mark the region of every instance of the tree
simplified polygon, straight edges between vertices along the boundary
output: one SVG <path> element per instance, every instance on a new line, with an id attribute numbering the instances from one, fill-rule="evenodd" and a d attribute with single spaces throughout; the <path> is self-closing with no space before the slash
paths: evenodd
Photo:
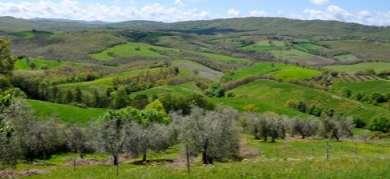
<path id="1" fill-rule="evenodd" d="M 83 102 L 82 101 L 82 92 L 80 88 L 81 87 L 76 87 L 74 95 L 74 100 L 79 103 Z"/>
<path id="2" fill-rule="evenodd" d="M 102 124 L 99 132 L 101 136 L 100 137 L 104 151 L 110 153 L 113 159 L 113 165 L 117 167 L 117 172 L 118 170 L 119 160 L 119 156 L 124 150 L 125 143 L 127 139 L 126 132 L 128 128 L 127 121 L 124 120 L 121 115 L 117 112 L 109 111 L 103 118 L 103 122 Z"/>
<path id="3" fill-rule="evenodd" d="M 334 138 L 338 141 L 340 141 L 341 137 L 349 137 L 353 135 L 352 130 L 354 126 L 353 125 L 353 120 L 349 118 L 348 119 L 340 118 L 334 118 L 328 117 L 321 120 L 320 131 L 321 136 L 322 136 L 329 139 Z"/>
<path id="4" fill-rule="evenodd" d="M 307 137 L 315 135 L 318 129 L 318 123 L 314 119 L 306 120 L 302 120 L 294 119 L 290 121 L 291 133 L 293 135 L 298 134 L 300 135 L 302 139 L 305 139 Z"/>
<path id="5" fill-rule="evenodd" d="M 66 103 L 70 103 L 74 101 L 74 96 L 71 90 L 67 90 L 64 97 L 63 101 Z"/>
<path id="6" fill-rule="evenodd" d="M 171 142 L 171 135 L 169 127 L 163 124 L 153 123 L 149 125 L 145 125 L 139 124 L 135 122 L 132 122 L 130 128 L 126 131 L 128 138 L 126 142 L 126 147 L 127 151 L 133 154 L 138 155 L 142 155 L 142 162 L 147 162 L 147 154 L 148 150 L 159 151 L 166 149 L 170 146 Z"/>
<path id="7" fill-rule="evenodd" d="M 263 139 L 265 142 L 268 141 L 268 137 L 271 137 L 271 142 L 276 142 L 274 141 L 278 138 L 284 138 L 286 134 L 286 125 L 285 125 L 283 120 L 276 114 L 270 113 L 266 113 L 261 115 L 251 114 L 249 116 L 248 124 L 245 125 L 249 128 L 250 133 L 254 135 L 255 139 Z"/>
<path id="8" fill-rule="evenodd" d="M 73 152 L 78 153 L 80 158 L 83 158 L 85 152 L 90 148 L 85 130 L 82 128 L 73 125 L 66 128 L 65 133 L 66 143 L 69 149 Z M 77 158 L 75 158 L 74 161 L 74 168 L 76 168 L 76 162 Z"/>
<path id="9" fill-rule="evenodd" d="M 0 90 L 3 89 L 7 88 L 11 86 L 10 79 L 11 74 L 12 76 L 12 69 L 13 71 L 15 61 L 13 57 L 11 56 L 10 45 L 8 41 L 3 39 L 0 39 Z"/>
<path id="10" fill-rule="evenodd" d="M 0 75 L 4 75 L 6 76 L 11 75 L 11 71 L 13 70 L 15 61 L 14 59 L 11 55 L 10 45 L 8 41 L 3 39 L 0 39 Z"/>
<path id="11" fill-rule="evenodd" d="M 236 125 L 237 115 L 235 111 L 228 109 L 218 109 L 215 111 L 207 111 L 196 107 L 192 109 L 191 115 L 183 116 L 179 114 L 173 114 L 172 116 L 176 127 L 179 132 L 179 138 L 188 148 L 189 153 L 192 155 L 202 154 L 202 160 L 204 164 L 213 164 L 213 160 L 222 160 L 237 157 L 239 149 L 239 131 Z"/>
<path id="12" fill-rule="evenodd" d="M 20 157 L 20 149 L 16 139 L 13 133 L 13 132 L 3 128 L 3 129 L 0 130 L 0 166 L 8 166 L 15 167 L 17 163 L 17 160 L 22 157 Z"/>
<path id="13" fill-rule="evenodd" d="M 125 88 L 122 87 L 120 88 L 114 93 L 112 101 L 112 107 L 115 109 L 119 109 L 127 106 L 128 104 L 128 98 L 127 93 Z"/>

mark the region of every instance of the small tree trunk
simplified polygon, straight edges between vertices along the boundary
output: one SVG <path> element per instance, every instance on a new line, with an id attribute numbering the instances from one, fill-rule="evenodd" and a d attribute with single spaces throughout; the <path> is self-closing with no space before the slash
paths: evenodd
<path id="1" fill-rule="evenodd" d="M 76 170 L 76 166 L 77 162 L 76 164 L 77 160 L 78 159 L 74 158 L 73 163 L 73 170 Z"/>
<path id="2" fill-rule="evenodd" d="M 208 154 L 208 139 L 206 139 L 206 140 L 203 147 L 202 158 L 203 164 L 211 164 L 210 161 Z"/>
<path id="3" fill-rule="evenodd" d="M 81 159 L 84 159 L 84 153 L 82 152 L 80 152 L 79 155 Z"/>
<path id="4" fill-rule="evenodd" d="M 147 160 L 147 152 L 146 150 L 143 154 L 143 159 L 141 160 L 145 163 Z"/>
<path id="5" fill-rule="evenodd" d="M 187 171 L 189 175 L 190 173 L 190 154 L 189 149 L 187 144 L 185 148 L 186 150 L 186 165 L 187 163 L 186 167 L 187 165 Z"/>
<path id="6" fill-rule="evenodd" d="M 118 164 L 119 166 L 119 159 L 117 154 L 113 154 L 113 165 L 117 166 Z"/>
<path id="7" fill-rule="evenodd" d="M 330 158 L 330 147 L 329 140 L 327 140 L 326 145 L 326 160 L 329 160 Z"/>

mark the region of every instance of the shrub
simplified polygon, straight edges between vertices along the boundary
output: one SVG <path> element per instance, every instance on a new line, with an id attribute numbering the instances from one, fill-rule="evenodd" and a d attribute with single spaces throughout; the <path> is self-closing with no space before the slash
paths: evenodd
<path id="1" fill-rule="evenodd" d="M 388 118 L 380 117 L 382 118 L 377 118 L 373 120 L 369 126 L 369 129 L 373 131 L 377 131 L 388 132 L 390 131 L 390 120 Z"/>

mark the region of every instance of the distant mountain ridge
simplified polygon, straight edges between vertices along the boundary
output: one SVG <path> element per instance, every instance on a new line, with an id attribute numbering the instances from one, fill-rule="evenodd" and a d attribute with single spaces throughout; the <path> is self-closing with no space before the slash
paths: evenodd
<path id="1" fill-rule="evenodd" d="M 263 17 L 253 17 L 209 20 L 187 21 L 171 23 L 138 20 L 112 23 L 108 22 L 94 21 L 84 21 L 60 19 L 23 19 L 11 17 L 0 17 L 0 31 L 5 32 L 29 31 L 33 29 L 44 31 L 73 31 L 96 30 L 128 30 L 151 31 L 161 30 L 166 31 L 176 31 L 193 33 L 199 31 L 211 29 L 217 32 L 220 31 L 223 33 L 228 32 L 252 32 L 257 34 L 274 35 L 303 36 L 319 36 L 324 37 L 329 36 L 346 37 L 366 37 L 380 39 L 390 40 L 390 27 L 369 26 L 353 23 L 347 23 L 335 21 L 311 20 L 299 20 L 283 18 Z"/>

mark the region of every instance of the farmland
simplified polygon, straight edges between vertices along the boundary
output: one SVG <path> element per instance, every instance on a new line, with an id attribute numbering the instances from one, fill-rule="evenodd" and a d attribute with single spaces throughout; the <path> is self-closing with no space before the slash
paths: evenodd
<path id="1" fill-rule="evenodd" d="M 390 125 L 390 62 L 390 29 L 339 22 L 314 20 L 309 21 L 280 18 L 254 17 L 166 23 L 150 21 L 106 22 L 65 21 L 50 19 L 37 19 L 33 20 L 4 17 L 0 19 L 0 178 L 281 178 L 390 178 L 390 143 L 389 139 Z"/>

